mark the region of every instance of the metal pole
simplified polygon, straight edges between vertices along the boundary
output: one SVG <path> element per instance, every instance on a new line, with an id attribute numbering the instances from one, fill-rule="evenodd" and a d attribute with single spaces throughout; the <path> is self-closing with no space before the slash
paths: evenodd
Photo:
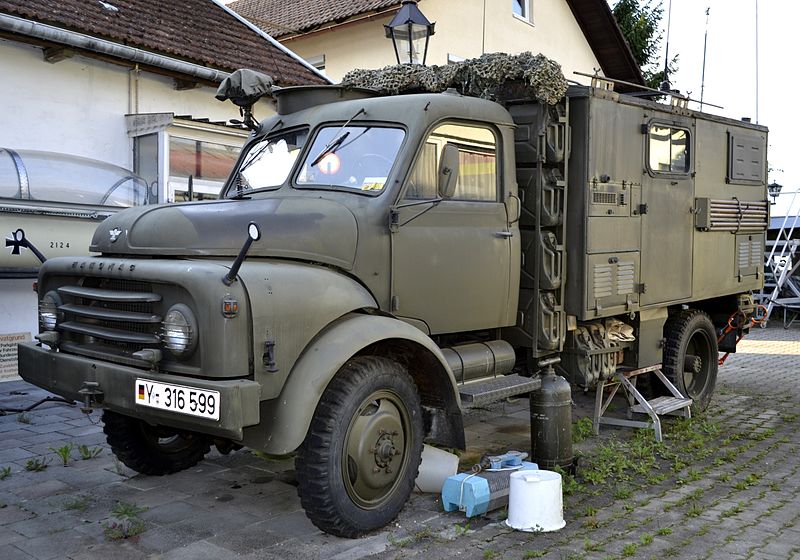
<path id="1" fill-rule="evenodd" d="M 755 57 L 756 61 L 755 68 L 756 73 L 755 80 L 755 93 L 756 97 L 755 118 L 756 125 L 759 123 L 759 55 L 758 48 L 759 44 L 758 35 L 758 0 L 755 0 Z"/>
<path id="2" fill-rule="evenodd" d="M 665 54 L 664 79 L 662 82 L 661 89 L 665 91 L 671 89 L 671 85 L 669 81 L 668 67 L 669 61 L 669 43 L 671 23 L 671 8 L 672 0 L 670 0 L 668 8 L 667 35 L 666 39 Z"/>
<path id="3" fill-rule="evenodd" d="M 706 62 L 707 45 L 708 25 L 709 15 L 710 11 L 710 7 L 707 7 L 706 12 L 706 23 L 704 41 L 704 49 L 702 70 L 701 83 L 700 109 L 701 113 L 703 109 L 704 89 L 705 74 Z"/>

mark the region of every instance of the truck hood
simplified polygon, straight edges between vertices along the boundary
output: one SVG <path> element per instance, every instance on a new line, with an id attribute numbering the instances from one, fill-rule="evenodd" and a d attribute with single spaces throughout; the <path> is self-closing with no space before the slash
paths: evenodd
<path id="1" fill-rule="evenodd" d="M 357 243 L 358 230 L 356 219 L 350 210 L 343 205 L 329 200 L 308 198 L 288 197 L 280 198 L 235 200 L 163 205 L 130 209 L 109 217 L 96 229 L 90 247 L 90 251 L 117 254 L 188 256 L 236 256 L 246 240 L 248 222 L 255 222 L 261 229 L 261 239 L 252 244 L 247 255 L 259 257 L 280 257 L 321 262 L 348 269 L 352 269 Z"/>

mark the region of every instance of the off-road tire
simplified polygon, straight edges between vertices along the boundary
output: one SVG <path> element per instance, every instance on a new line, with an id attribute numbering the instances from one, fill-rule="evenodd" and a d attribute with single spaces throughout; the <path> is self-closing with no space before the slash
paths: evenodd
<path id="1" fill-rule="evenodd" d="M 306 438 L 295 457 L 299 497 L 308 517 L 321 530 L 342 537 L 354 538 L 384 526 L 393 520 L 403 508 L 413 488 L 421 459 L 423 432 L 420 402 L 415 384 L 403 366 L 391 360 L 380 357 L 357 357 L 348 361 L 335 375 L 319 401 Z M 377 466 L 387 461 L 394 475 Z M 361 492 L 373 492 L 378 494 L 371 502 Z M 395 424 L 403 427 L 389 430 L 379 429 Z M 393 410 L 399 421 L 388 420 Z M 383 486 L 363 488 L 370 483 Z M 354 446 L 361 452 L 355 454 Z"/>
<path id="2" fill-rule="evenodd" d="M 144 421 L 106 410 L 102 416 L 107 441 L 116 457 L 125 465 L 142 474 L 159 476 L 178 472 L 196 465 L 210 450 L 210 440 L 203 435 L 150 425 Z"/>
<path id="3" fill-rule="evenodd" d="M 690 309 L 681 311 L 670 316 L 664 325 L 665 342 L 663 353 L 663 372 L 683 395 L 693 399 L 692 410 L 698 412 L 705 410 L 709 404 L 715 387 L 718 368 L 718 349 L 716 332 L 710 317 L 702 311 Z M 696 356 L 701 360 L 700 369 L 694 373 L 684 372 L 687 353 Z M 656 379 L 652 382 L 661 385 Z"/>

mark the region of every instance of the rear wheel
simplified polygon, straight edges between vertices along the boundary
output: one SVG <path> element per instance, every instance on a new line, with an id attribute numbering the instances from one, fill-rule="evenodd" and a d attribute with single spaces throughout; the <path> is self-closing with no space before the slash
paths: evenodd
<path id="1" fill-rule="evenodd" d="M 418 472 L 422 448 L 422 425 L 420 401 L 413 380 L 399 363 L 380 357 L 359 357 L 351 360 L 337 373 L 321 397 L 306 438 L 296 458 L 299 497 L 309 519 L 322 530 L 342 537 L 355 537 L 384 526 L 396 517 L 408 499 Z"/>
<path id="2" fill-rule="evenodd" d="M 116 457 L 125 465 L 140 473 L 150 475 L 162 475 L 174 473 L 191 467 L 200 462 L 210 450 L 210 440 L 202 435 L 160 426 L 153 426 L 141 420 L 105 410 L 102 417 L 107 441 Z"/>
<path id="3" fill-rule="evenodd" d="M 718 368 L 718 350 L 716 332 L 710 317 L 704 312 L 697 310 L 685 310 L 671 316 L 667 321 L 664 328 L 666 340 L 663 355 L 663 372 L 676 386 L 683 395 L 693 399 L 693 410 L 702 411 L 708 407 L 715 387 Z"/>

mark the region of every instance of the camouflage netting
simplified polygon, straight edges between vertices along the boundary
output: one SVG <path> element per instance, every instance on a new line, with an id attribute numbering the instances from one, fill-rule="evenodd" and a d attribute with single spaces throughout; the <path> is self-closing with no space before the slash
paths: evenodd
<path id="1" fill-rule="evenodd" d="M 394 65 L 375 70 L 358 69 L 347 73 L 342 80 L 342 85 L 348 87 L 361 87 L 373 89 L 387 95 L 403 93 L 442 92 L 449 88 L 454 88 L 461 94 L 493 100 L 504 100 L 524 98 L 535 98 L 542 102 L 552 105 L 558 102 L 566 92 L 567 83 L 559 64 L 543 55 L 525 52 L 518 55 L 499 53 L 485 54 L 481 57 L 443 66 Z"/>

